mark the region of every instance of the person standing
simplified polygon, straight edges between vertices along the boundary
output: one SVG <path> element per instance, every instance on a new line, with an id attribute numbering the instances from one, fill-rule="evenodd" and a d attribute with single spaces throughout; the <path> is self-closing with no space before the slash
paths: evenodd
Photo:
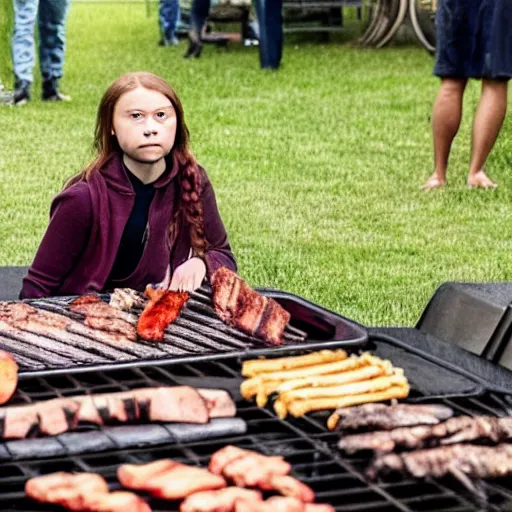
<path id="1" fill-rule="evenodd" d="M 261 68 L 266 69 L 278 69 L 280 65 L 283 51 L 283 30 L 282 7 L 282 0 L 253 0 L 257 15 L 259 27 L 259 42 L 260 64 Z M 201 55 L 203 44 L 201 37 L 202 30 L 210 13 L 211 0 L 193 0 L 191 12 L 191 21 L 189 33 L 189 45 L 184 57 L 187 58 L 197 58 Z"/>
<path id="2" fill-rule="evenodd" d="M 8 40 L 11 34 L 12 22 L 12 8 L 9 0 L 0 0 L 0 104 L 11 104 L 13 96 L 11 91 L 6 90 L 4 86 L 4 82 L 7 78 L 11 64 L 11 60 L 8 49 L 9 47 Z"/>
<path id="3" fill-rule="evenodd" d="M 35 48 L 34 33 L 36 18 L 38 22 L 39 42 L 39 61 L 42 78 L 42 100 L 47 101 L 70 101 L 70 97 L 63 94 L 59 89 L 59 81 L 63 74 L 66 40 L 66 23 L 71 0 L 13 0 L 14 10 L 14 30 L 12 40 L 12 55 L 15 79 L 14 104 L 21 105 L 30 100 L 33 80 L 33 71 L 35 63 Z"/>
<path id="4" fill-rule="evenodd" d="M 441 78 L 441 85 L 433 109 L 432 122 L 435 166 L 434 171 L 422 188 L 428 190 L 444 187 L 446 180 L 446 175 L 451 147 L 460 125 L 462 114 L 463 96 L 469 79 L 481 79 L 482 87 L 479 104 L 474 117 L 470 166 L 467 183 L 470 188 L 496 188 L 497 186 L 484 171 L 485 164 L 501 129 L 506 114 L 507 104 L 508 81 L 512 76 L 512 0 L 440 0 L 437 13 L 437 55 L 434 74 Z"/>
<path id="5" fill-rule="evenodd" d="M 160 0 L 159 9 L 159 21 L 161 34 L 161 38 L 159 44 L 161 46 L 171 46 L 178 45 L 179 41 L 176 35 L 176 31 L 180 17 L 180 11 L 179 0 Z"/>

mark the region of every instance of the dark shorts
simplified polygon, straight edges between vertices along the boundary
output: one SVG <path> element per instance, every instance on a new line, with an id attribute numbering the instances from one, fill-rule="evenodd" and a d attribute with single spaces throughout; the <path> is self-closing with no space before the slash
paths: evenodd
<path id="1" fill-rule="evenodd" d="M 434 74 L 441 77 L 470 78 L 510 79 L 512 75 L 512 0 L 440 0 L 436 20 L 437 42 L 437 53 Z"/>

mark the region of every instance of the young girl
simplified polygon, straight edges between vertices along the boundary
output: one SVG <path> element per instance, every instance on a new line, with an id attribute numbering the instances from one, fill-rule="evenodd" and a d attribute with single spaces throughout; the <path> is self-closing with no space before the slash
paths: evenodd
<path id="1" fill-rule="evenodd" d="M 197 163 L 189 148 L 189 133 L 184 121 L 182 105 L 175 92 L 163 79 L 148 73 L 128 73 L 116 80 L 107 90 L 99 106 L 95 135 L 96 159 L 79 174 L 68 181 L 51 205 L 50 223 L 23 284 L 20 298 L 32 298 L 59 295 L 78 295 L 111 290 L 117 287 L 127 287 L 141 291 L 150 283 L 162 283 L 172 290 L 191 291 L 200 286 L 205 276 L 210 275 L 221 265 L 236 270 L 236 262 L 229 245 L 227 235 L 218 211 L 212 186 L 204 170 Z"/>

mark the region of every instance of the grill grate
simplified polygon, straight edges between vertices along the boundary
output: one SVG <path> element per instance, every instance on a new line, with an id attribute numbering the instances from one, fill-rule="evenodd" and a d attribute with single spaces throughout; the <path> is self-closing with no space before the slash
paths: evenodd
<path id="1" fill-rule="evenodd" d="M 315 414 L 298 420 L 284 421 L 275 417 L 271 410 L 258 408 L 246 402 L 238 401 L 238 416 L 246 422 L 248 429 L 246 434 L 219 439 L 188 443 L 179 442 L 157 446 L 116 450 L 93 454 L 72 455 L 46 459 L 29 459 L 3 464 L 0 473 L 0 511 L 14 510 L 30 512 L 57 511 L 55 507 L 47 507 L 24 498 L 23 483 L 30 477 L 57 471 L 93 471 L 104 475 L 113 489 L 120 488 L 114 475 L 118 464 L 129 462 L 146 462 L 159 458 L 169 457 L 185 463 L 206 466 L 212 453 L 229 443 L 268 454 L 281 454 L 292 464 L 293 474 L 312 487 L 317 495 L 317 501 L 330 503 L 339 511 L 394 511 L 413 512 L 420 511 L 475 512 L 483 509 L 467 491 L 451 479 L 418 481 L 407 477 L 392 483 L 368 481 L 363 473 L 370 460 L 366 455 L 348 456 L 339 452 L 335 447 L 339 435 L 327 431 L 325 427 L 326 414 Z M 228 388 L 236 398 L 240 381 L 240 362 L 235 358 L 219 361 L 207 361 L 199 363 L 137 368 L 110 371 L 28 378 L 22 381 L 13 403 L 30 403 L 34 401 L 88 392 L 94 393 L 123 390 L 146 385 L 165 384 L 186 384 Z M 512 405 L 509 397 L 495 393 L 487 393 L 477 398 L 452 398 L 441 401 L 461 414 L 489 414 L 502 416 L 510 412 Z M 512 506 L 512 478 L 486 482 L 484 486 L 489 497 L 488 511 L 510 510 Z M 150 500 L 151 509 L 160 512 L 178 510 L 178 503 Z"/>
<path id="2" fill-rule="evenodd" d="M 69 304 L 74 297 L 40 299 L 28 301 L 34 307 L 64 316 L 74 321 L 66 329 L 45 335 L 24 331 L 0 331 L 0 349 L 12 352 L 20 366 L 20 374 L 43 375 L 50 372 L 84 371 L 141 365 L 141 360 L 150 365 L 177 362 L 187 362 L 200 359 L 204 360 L 241 355 L 261 355 L 298 348 L 317 348 L 331 344 L 343 347 L 363 346 L 367 339 L 366 331 L 351 321 L 290 294 L 269 291 L 265 294 L 281 302 L 292 314 L 291 324 L 286 327 L 283 347 L 266 347 L 262 341 L 226 325 L 217 317 L 213 310 L 210 293 L 207 289 L 201 289 L 193 293 L 178 319 L 166 329 L 163 342 L 155 343 L 140 341 L 134 342 L 126 340 L 114 341 L 107 338 L 102 331 L 84 326 L 82 316 L 69 311 Z M 126 314 L 126 319 L 132 324 L 136 323 L 140 310 L 134 310 Z"/>

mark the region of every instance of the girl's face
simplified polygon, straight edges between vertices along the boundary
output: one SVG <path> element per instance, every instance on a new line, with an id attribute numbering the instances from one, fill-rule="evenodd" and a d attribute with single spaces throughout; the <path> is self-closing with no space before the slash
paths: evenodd
<path id="1" fill-rule="evenodd" d="M 153 164 L 158 162 L 171 152 L 176 137 L 177 117 L 171 102 L 166 96 L 159 92 L 141 87 L 139 87 L 122 95 L 117 102 L 114 109 L 112 134 L 116 136 L 120 147 L 125 154 L 136 162 L 147 164 Z"/>

